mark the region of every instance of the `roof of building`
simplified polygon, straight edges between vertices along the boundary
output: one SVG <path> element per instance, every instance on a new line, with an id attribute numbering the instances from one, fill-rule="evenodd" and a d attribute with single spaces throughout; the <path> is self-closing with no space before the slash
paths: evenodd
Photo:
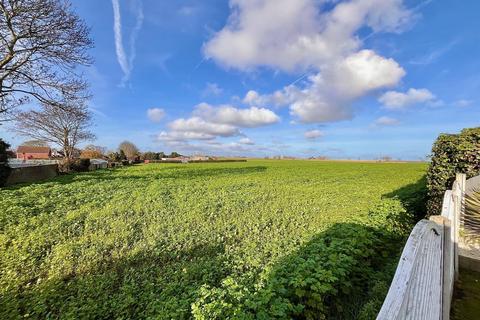
<path id="1" fill-rule="evenodd" d="M 93 164 L 104 164 L 109 162 L 103 159 L 90 159 L 90 163 Z"/>
<path id="2" fill-rule="evenodd" d="M 34 146 L 19 146 L 17 150 L 17 153 L 50 153 L 51 150 L 50 147 Z"/>

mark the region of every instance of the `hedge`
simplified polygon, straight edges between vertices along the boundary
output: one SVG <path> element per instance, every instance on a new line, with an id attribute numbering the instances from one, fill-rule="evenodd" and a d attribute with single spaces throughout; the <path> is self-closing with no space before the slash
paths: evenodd
<path id="1" fill-rule="evenodd" d="M 4 185 L 10 173 L 10 169 L 7 162 L 8 158 L 7 150 L 10 146 L 9 144 L 5 142 L 0 138 L 0 187 Z"/>
<path id="2" fill-rule="evenodd" d="M 428 194 L 427 211 L 429 215 L 435 215 L 441 213 L 443 198 L 445 191 L 451 188 L 454 181 L 456 173 L 465 173 L 469 178 L 480 174 L 480 127 L 478 128 L 470 128 L 464 129 L 458 134 L 440 134 L 432 148 L 431 162 L 427 174 L 427 182 Z"/>

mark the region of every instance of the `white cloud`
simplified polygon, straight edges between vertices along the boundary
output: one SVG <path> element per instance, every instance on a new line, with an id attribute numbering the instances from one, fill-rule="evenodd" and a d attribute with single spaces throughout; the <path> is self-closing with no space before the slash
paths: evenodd
<path id="1" fill-rule="evenodd" d="M 383 116 L 375 120 L 374 124 L 377 126 L 394 126 L 399 124 L 400 123 L 397 119 L 385 116 Z"/>
<path id="2" fill-rule="evenodd" d="M 260 106 L 271 105 L 277 106 L 289 104 L 292 115 L 305 123 L 316 123 L 336 121 L 353 118 L 353 111 L 351 105 L 354 100 L 375 90 L 396 86 L 405 74 L 403 68 L 393 59 L 383 57 L 371 50 L 361 50 L 362 43 L 357 34 L 359 30 L 366 27 L 375 32 L 399 32 L 413 20 L 412 12 L 404 8 L 401 0 L 354 0 L 347 2 L 336 3 L 331 10 L 326 10 L 316 0 L 231 0 L 232 13 L 226 26 L 216 34 L 204 47 L 205 57 L 213 59 L 225 66 L 247 71 L 261 65 L 289 72 L 309 70 L 310 74 L 306 81 L 301 81 L 305 76 L 292 84 L 267 95 L 261 95 L 254 90 L 248 91 L 243 100 L 244 104 Z"/>
<path id="3" fill-rule="evenodd" d="M 260 96 L 257 91 L 251 90 L 249 90 L 246 94 L 243 100 L 243 101 L 245 104 L 254 105 L 262 104 L 261 101 L 260 104 L 258 100 Z"/>
<path id="4" fill-rule="evenodd" d="M 325 135 L 324 134 L 322 131 L 318 130 L 309 130 L 304 133 L 305 138 L 313 140 L 319 138 Z"/>
<path id="5" fill-rule="evenodd" d="M 247 109 L 241 109 L 228 105 L 223 105 L 218 107 L 214 107 L 206 103 L 202 103 L 197 106 L 193 113 L 195 115 L 207 120 L 207 121 L 220 124 L 227 124 L 242 127 L 258 127 L 273 124 L 281 120 L 273 111 L 265 108 L 251 107 Z"/>
<path id="6" fill-rule="evenodd" d="M 112 0 L 113 13 L 114 17 L 114 25 L 113 23 L 115 45 L 117 60 L 124 74 L 122 79 L 121 86 L 123 86 L 129 79 L 133 68 L 133 64 L 136 54 L 136 49 L 135 45 L 137 36 L 143 24 L 144 19 L 142 2 L 139 0 L 135 1 L 133 7 L 135 11 L 135 24 L 130 35 L 130 57 L 128 57 L 123 44 L 122 28 L 120 8 L 119 0 Z"/>
<path id="7" fill-rule="evenodd" d="M 379 98 L 379 102 L 383 104 L 386 109 L 396 110 L 403 109 L 411 105 L 417 104 L 421 103 L 432 102 L 436 99 L 434 95 L 427 89 L 417 89 L 411 88 L 405 93 L 394 91 L 389 91 L 385 93 Z"/>
<path id="8" fill-rule="evenodd" d="M 192 117 L 187 119 L 180 118 L 172 122 L 168 126 L 172 131 L 183 132 L 189 132 L 208 135 L 215 136 L 219 136 L 226 137 L 233 136 L 241 134 L 240 133 L 237 127 L 227 124 L 223 124 L 208 122 L 199 117 Z"/>
<path id="9" fill-rule="evenodd" d="M 382 57 L 378 55 L 372 50 L 362 50 L 347 57 L 335 66 L 333 71 L 327 80 L 332 81 L 332 85 L 338 93 L 343 93 L 347 92 L 350 96 L 355 97 L 361 96 L 370 91 L 385 87 L 390 87 L 396 85 L 406 73 L 395 60 Z"/>
<path id="10" fill-rule="evenodd" d="M 147 110 L 147 115 L 150 120 L 154 122 L 159 122 L 163 119 L 165 115 L 165 111 L 163 109 L 159 108 L 151 108 Z"/>
<path id="11" fill-rule="evenodd" d="M 304 123 L 319 123 L 345 120 L 353 117 L 353 111 L 351 107 L 352 101 L 375 90 L 393 86 L 398 83 L 405 74 L 404 70 L 392 59 L 383 58 L 370 50 L 361 50 L 330 66 L 322 72 L 310 76 L 304 81 L 303 88 L 295 85 L 290 85 L 269 95 L 259 95 L 253 91 L 248 92 L 243 102 L 255 102 L 259 104 L 272 104 L 278 106 L 289 105 L 291 113 Z"/>
<path id="12" fill-rule="evenodd" d="M 166 141 L 208 140 L 212 140 L 218 137 L 228 137 L 241 135 L 240 128 L 249 128 L 269 125 L 277 122 L 281 119 L 273 112 L 265 108 L 249 107 L 251 108 L 241 109 L 228 105 L 223 105 L 216 107 L 210 105 L 206 103 L 202 103 L 196 106 L 190 118 L 181 118 L 169 123 L 168 125 L 170 132 L 162 132 L 157 138 L 157 140 Z M 253 143 L 249 138 L 240 139 L 239 144 L 249 144 Z"/>
<path id="13" fill-rule="evenodd" d="M 205 88 L 202 93 L 203 96 L 210 96 L 208 95 L 217 96 L 223 93 L 223 89 L 219 87 L 219 85 L 215 83 L 207 83 Z"/>
<path id="14" fill-rule="evenodd" d="M 254 145 L 255 143 L 255 142 L 251 140 L 252 139 L 245 137 L 247 138 L 243 138 L 238 141 L 239 144 L 248 145 Z"/>
<path id="15" fill-rule="evenodd" d="M 326 63 L 337 58 L 350 54 L 360 48 L 361 42 L 355 34 L 360 29 L 365 26 L 376 32 L 384 31 L 393 32 L 399 31 L 411 21 L 412 13 L 404 8 L 401 0 L 354 0 L 337 4 L 329 11 L 322 9 L 317 0 L 232 0 L 230 3 L 232 12 L 227 25 L 214 36 L 204 47 L 205 57 L 214 59 L 225 66 L 246 70 L 262 65 L 277 68 L 286 71 L 291 71 L 313 67 L 320 68 Z"/>
<path id="16" fill-rule="evenodd" d="M 215 135 L 199 132 L 192 132 L 186 131 L 188 132 L 180 131 L 173 131 L 169 132 L 163 131 L 158 135 L 157 135 L 156 139 L 160 141 L 171 142 L 175 142 L 189 140 L 211 140 L 215 138 Z"/>

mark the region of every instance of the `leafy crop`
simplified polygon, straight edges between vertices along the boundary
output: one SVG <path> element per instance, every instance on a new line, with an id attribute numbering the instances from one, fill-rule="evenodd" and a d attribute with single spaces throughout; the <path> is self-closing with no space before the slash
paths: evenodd
<path id="1" fill-rule="evenodd" d="M 416 190 L 424 187 L 425 164 L 387 164 L 298 161 L 249 161 L 245 163 L 151 164 L 60 176 L 48 182 L 0 189 L 0 318 L 82 318 L 237 319 L 302 318 L 306 319 L 374 317 L 385 295 L 404 241 L 413 224 L 412 200 L 407 189 Z"/>

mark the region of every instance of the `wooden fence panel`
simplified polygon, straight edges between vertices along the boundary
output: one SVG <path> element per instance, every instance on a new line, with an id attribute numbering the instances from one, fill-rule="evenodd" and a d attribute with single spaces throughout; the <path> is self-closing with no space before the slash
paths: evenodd
<path id="1" fill-rule="evenodd" d="M 443 255 L 439 253 L 442 252 L 444 232 L 443 224 L 439 224 L 433 221 L 425 220 L 421 220 L 414 228 L 406 244 L 389 291 L 377 319 L 382 320 L 407 319 L 434 319 L 438 320 L 442 318 Z"/>
<path id="2" fill-rule="evenodd" d="M 452 189 L 445 192 L 441 216 L 430 216 L 430 221 L 422 220 L 415 226 L 406 244 L 389 291 L 377 319 L 383 320 L 398 319 L 438 319 L 449 320 L 451 302 L 455 280 L 458 279 L 458 252 L 459 218 L 464 209 L 465 174 L 458 173 Z"/>

